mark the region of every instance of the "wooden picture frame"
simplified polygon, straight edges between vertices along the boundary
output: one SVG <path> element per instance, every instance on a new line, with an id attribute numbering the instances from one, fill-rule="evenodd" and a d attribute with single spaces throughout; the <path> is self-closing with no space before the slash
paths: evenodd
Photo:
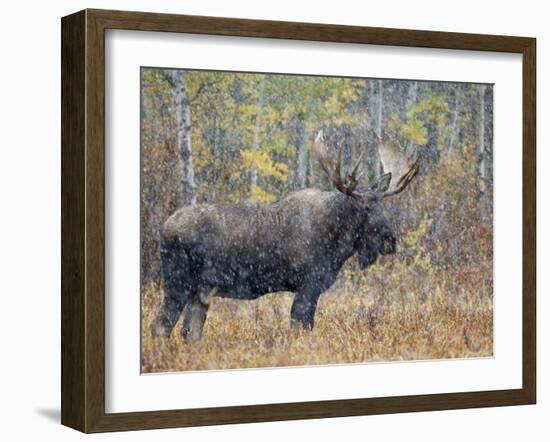
<path id="1" fill-rule="evenodd" d="M 536 399 L 536 64 L 536 42 L 534 38 L 300 23 L 100 10 L 86 10 L 62 18 L 62 308 L 62 424 L 86 432 L 97 432 L 317 418 L 528 404 L 534 404 Z M 154 31 L 297 40 L 516 53 L 522 55 L 523 77 L 523 343 L 522 355 L 523 383 L 518 389 L 274 404 L 109 414 L 105 412 L 105 86 L 105 29 Z"/>

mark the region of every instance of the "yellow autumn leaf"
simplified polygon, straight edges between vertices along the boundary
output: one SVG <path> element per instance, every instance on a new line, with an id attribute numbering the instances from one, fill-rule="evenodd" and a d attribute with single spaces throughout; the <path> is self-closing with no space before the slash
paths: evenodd
<path id="1" fill-rule="evenodd" d="M 288 168 L 286 164 L 273 161 L 268 152 L 264 150 L 246 149 L 241 151 L 241 155 L 244 167 L 248 170 L 256 169 L 256 170 L 260 176 L 268 177 L 272 177 L 280 181 L 287 181 L 287 176 Z"/>
<path id="2" fill-rule="evenodd" d="M 259 203 L 272 202 L 276 200 L 276 196 L 264 190 L 256 185 L 251 185 L 249 198 L 249 202 L 254 203 Z"/>

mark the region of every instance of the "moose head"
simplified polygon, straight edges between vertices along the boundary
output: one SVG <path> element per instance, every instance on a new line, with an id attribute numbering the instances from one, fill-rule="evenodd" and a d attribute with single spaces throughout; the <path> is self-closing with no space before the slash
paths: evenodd
<path id="1" fill-rule="evenodd" d="M 419 155 L 412 161 L 407 158 L 398 142 L 386 136 L 377 139 L 381 163 L 384 173 L 367 187 L 361 188 L 360 184 L 362 154 L 356 161 L 349 174 L 344 175 L 342 171 L 342 162 L 343 148 L 342 144 L 337 150 L 336 159 L 333 163 L 322 129 L 316 136 L 313 147 L 313 152 L 323 170 L 330 180 L 333 186 L 340 192 L 349 197 L 350 201 L 358 207 L 361 214 L 363 228 L 362 234 L 358 236 L 356 248 L 360 267 L 364 269 L 376 261 L 379 255 L 393 254 L 396 250 L 396 240 L 395 233 L 391 224 L 385 215 L 382 203 L 386 198 L 396 195 L 404 190 L 418 173 L 419 167 Z"/>

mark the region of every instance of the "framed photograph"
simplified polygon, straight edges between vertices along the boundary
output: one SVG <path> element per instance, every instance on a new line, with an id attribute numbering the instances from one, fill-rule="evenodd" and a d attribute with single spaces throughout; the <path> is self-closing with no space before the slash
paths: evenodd
<path id="1" fill-rule="evenodd" d="M 536 401 L 536 277 L 535 38 L 96 10 L 87 10 L 62 18 L 62 423 L 83 433 L 528 404 Z"/>

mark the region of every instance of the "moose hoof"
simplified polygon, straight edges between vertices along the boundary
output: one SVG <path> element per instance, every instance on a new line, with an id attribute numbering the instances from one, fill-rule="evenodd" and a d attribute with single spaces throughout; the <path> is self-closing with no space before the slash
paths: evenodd
<path id="1" fill-rule="evenodd" d="M 302 330 L 311 331 L 313 328 L 313 323 L 292 318 L 291 321 L 291 328 L 294 330 Z"/>
<path id="2" fill-rule="evenodd" d="M 165 338 L 170 337 L 171 331 L 172 330 L 161 322 L 162 321 L 154 320 L 150 327 L 150 330 L 152 338 Z"/>
<path id="3" fill-rule="evenodd" d="M 181 335 L 185 343 L 191 343 L 199 341 L 201 337 L 201 335 L 188 328 L 184 327 L 181 330 Z"/>

